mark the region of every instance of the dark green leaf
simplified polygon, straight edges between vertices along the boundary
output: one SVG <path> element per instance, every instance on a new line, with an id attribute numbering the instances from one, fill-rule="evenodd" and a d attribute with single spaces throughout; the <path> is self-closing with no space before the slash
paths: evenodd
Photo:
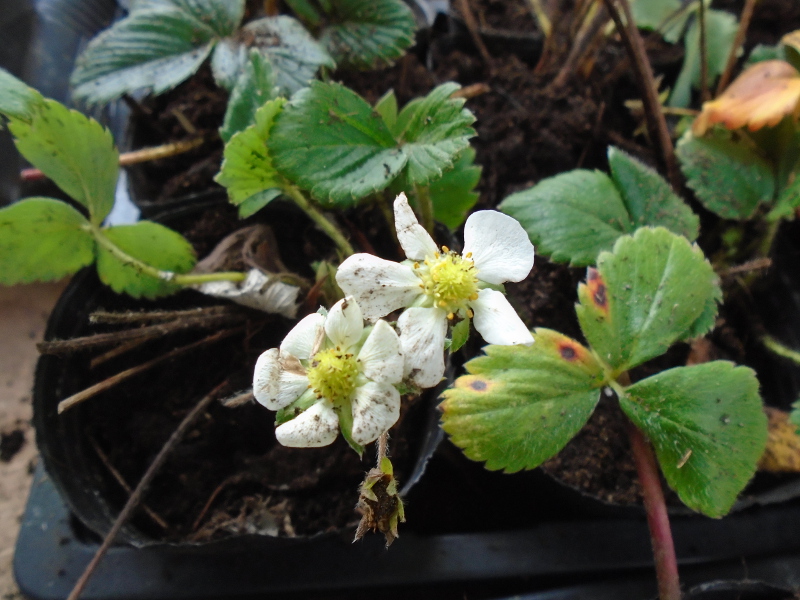
<path id="1" fill-rule="evenodd" d="M 200 66 L 218 40 L 233 33 L 238 26 L 243 14 L 244 0 L 147 0 L 137 2 L 131 14 L 93 39 L 78 59 L 71 80 L 75 96 L 91 103 L 105 103 L 124 94 L 139 89 L 146 89 L 156 94 L 171 89 L 194 73 Z"/>
<path id="2" fill-rule="evenodd" d="M 404 51 L 413 43 L 415 26 L 414 16 L 409 7 L 400 0 L 340 0 L 332 5 L 332 11 L 329 15 L 331 23 L 323 29 L 320 40 L 334 59 L 340 66 L 365 69 L 388 65 L 403 55 Z"/>
<path id="3" fill-rule="evenodd" d="M 499 206 L 500 210 L 517 219 L 526 231 L 539 252 L 558 262 L 568 262 L 578 266 L 594 264 L 600 251 L 611 249 L 619 236 L 633 231 L 634 227 L 621 196 L 611 179 L 601 172 L 578 169 L 545 179 L 530 189 L 515 193 L 505 199 Z"/>
<path id="4" fill-rule="evenodd" d="M 708 137 L 696 138 L 689 132 L 681 139 L 675 149 L 688 185 L 705 207 L 724 218 L 735 219 L 746 219 L 751 217 L 761 203 L 772 203 L 775 191 L 774 171 L 770 162 L 758 152 L 756 148 L 744 138 L 716 129 Z"/>
<path id="5" fill-rule="evenodd" d="M 70 196 L 88 209 L 92 224 L 99 225 L 108 214 L 113 206 L 118 175 L 119 155 L 110 132 L 95 121 L 48 98 L 37 106 L 31 118 L 25 121 L 13 119 L 9 122 L 9 129 L 14 137 L 18 151 Z"/>
<path id="6" fill-rule="evenodd" d="M 281 187 L 286 184 L 272 166 L 272 159 L 265 143 L 270 134 L 275 118 L 281 111 L 286 102 L 285 98 L 277 98 L 268 102 L 255 113 L 255 124 L 234 135 L 226 145 L 224 151 L 224 158 L 220 172 L 214 179 L 226 188 L 231 202 L 240 207 L 240 211 L 251 214 L 279 195 Z"/>
<path id="7" fill-rule="evenodd" d="M 794 180 L 782 190 L 775 203 L 774 207 L 766 216 L 767 221 L 773 221 L 783 219 L 792 219 L 797 209 L 800 208 L 800 174 L 796 174 Z"/>
<path id="8" fill-rule="evenodd" d="M 441 178 L 430 182 L 429 191 L 434 210 L 434 219 L 452 230 L 457 229 L 464 221 L 469 211 L 477 202 L 479 194 L 473 190 L 480 180 L 482 168 L 474 164 L 475 152 L 474 148 L 468 147 L 457 160 L 452 168 L 444 173 Z"/>
<path id="9" fill-rule="evenodd" d="M 604 381 L 601 367 L 588 350 L 575 341 L 553 330 L 539 329 L 534 332 L 535 343 L 531 346 L 488 346 L 485 350 L 488 355 L 471 360 L 465 365 L 469 374 L 458 378 L 453 387 L 444 392 L 442 427 L 471 460 L 485 461 L 487 469 L 511 472 L 534 468 L 557 453 L 583 427 L 597 404 Z"/>
<path id="10" fill-rule="evenodd" d="M 36 107 L 42 103 L 44 99 L 40 93 L 27 85 L 4 69 L 0 69 L 0 114 L 9 117 L 13 117 L 25 121 L 29 120 L 32 116 Z"/>
<path id="11" fill-rule="evenodd" d="M 286 0 L 286 2 L 290 8 L 297 16 L 301 20 L 312 27 L 318 26 L 321 22 L 322 17 L 310 0 Z"/>
<path id="12" fill-rule="evenodd" d="M 586 283 L 579 286 L 578 292 L 580 303 L 576 309 L 583 332 L 597 356 L 617 373 L 627 370 L 662 354 L 675 342 L 706 331 L 713 325 L 717 302 L 721 300 L 718 278 L 698 247 L 663 228 L 641 228 L 632 236 L 621 237 L 616 243 L 612 253 L 604 252 L 599 256 L 597 270 L 590 269 Z"/>
<path id="13" fill-rule="evenodd" d="M 699 230 L 699 219 L 683 201 L 676 195 L 667 181 L 655 171 L 626 153 L 612 146 L 608 151 L 608 157 L 611 174 L 635 227 L 650 226 L 662 226 L 677 234 L 682 235 L 691 241 L 696 240 Z"/>
<path id="14" fill-rule="evenodd" d="M 269 62 L 256 50 L 251 50 L 249 61 L 240 75 L 229 99 L 224 119 L 223 125 L 220 129 L 220 137 L 227 143 L 235 133 L 243 130 L 255 122 L 256 111 L 268 101 L 277 95 L 272 69 Z"/>
<path id="15" fill-rule="evenodd" d="M 752 370 L 722 360 L 694 366 L 670 369 L 630 386 L 620 398 L 621 407 L 637 427 L 648 436 L 654 447 L 664 476 L 686 505 L 711 517 L 722 517 L 729 511 L 737 496 L 755 473 L 757 462 L 765 449 L 767 438 L 767 421 L 758 391 L 759 384 Z"/>
<path id="16" fill-rule="evenodd" d="M 89 223 L 78 211 L 63 202 L 47 198 L 29 198 L 0 210 L 0 284 L 9 285 L 32 282 L 37 280 L 46 281 L 64 277 L 93 262 L 95 257 L 95 245 L 93 235 L 88 231 Z"/>
<path id="17" fill-rule="evenodd" d="M 192 246 L 179 234 L 159 224 L 147 221 L 141 221 L 136 224 L 112 227 L 103 230 L 103 235 L 126 254 L 145 264 L 165 272 L 184 273 L 190 270 L 195 264 L 195 258 Z M 140 297 L 153 298 L 173 293 L 180 288 L 164 279 L 159 279 L 142 273 L 141 269 L 125 260 L 102 245 L 98 245 L 97 271 L 102 282 L 118 293 L 126 293 L 136 298 Z"/>

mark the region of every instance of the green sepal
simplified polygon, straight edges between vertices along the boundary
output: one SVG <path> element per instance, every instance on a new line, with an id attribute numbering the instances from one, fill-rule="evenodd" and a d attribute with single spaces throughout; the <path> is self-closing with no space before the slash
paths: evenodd
<path id="1" fill-rule="evenodd" d="M 589 350 L 570 338 L 552 330 L 538 328 L 534 333 L 535 343 L 530 346 L 489 346 L 485 348 L 486 355 L 467 362 L 465 368 L 469 374 L 458 378 L 453 387 L 445 391 L 441 405 L 443 429 L 450 435 L 452 441 L 472 460 L 484 462 L 487 469 L 511 472 L 533 468 L 558 453 L 589 419 L 598 401 L 605 381 L 602 368 Z"/>
<path id="2" fill-rule="evenodd" d="M 312 390 L 308 389 L 296 400 L 289 405 L 277 411 L 275 425 L 277 427 L 294 419 L 319 401 L 320 401 L 316 396 Z"/>
<path id="3" fill-rule="evenodd" d="M 4 69 L 0 68 L 0 114 L 10 118 L 12 117 L 27 122 L 35 113 L 36 108 L 45 100 L 40 93 L 27 85 Z"/>
<path id="4" fill-rule="evenodd" d="M 283 98 L 278 98 L 269 101 L 256 111 L 254 124 L 235 134 L 225 146 L 223 163 L 215 181 L 226 188 L 231 203 L 240 207 L 240 216 L 245 217 L 254 213 L 280 194 L 282 188 L 286 183 L 274 168 L 272 158 L 265 142 L 270 135 L 276 116 L 280 113 L 287 100 Z"/>
<path id="5" fill-rule="evenodd" d="M 754 215 L 760 204 L 772 204 L 775 192 L 775 172 L 771 163 L 748 138 L 736 133 L 716 128 L 700 139 L 687 132 L 676 145 L 676 151 L 683 173 L 687 179 L 687 184 L 706 208 L 724 218 L 733 219 L 748 219 Z"/>
<path id="6" fill-rule="evenodd" d="M 17 148 L 21 154 L 72 198 L 88 209 L 91 223 L 98 226 L 113 208 L 119 169 L 119 154 L 110 132 L 96 121 L 68 108 L 53 100 L 47 99 L 37 105 L 29 119 L 23 120 L 12 118 L 9 123 L 9 129 L 14 137 Z"/>
<path id="7" fill-rule="evenodd" d="M 465 318 L 460 321 L 452 328 L 449 349 L 451 353 L 457 352 L 465 344 L 468 339 L 470 331 L 470 319 Z"/>
<path id="8" fill-rule="evenodd" d="M 352 432 L 353 424 L 352 405 L 350 401 L 348 401 L 339 406 L 334 406 L 339 419 L 339 426 L 343 437 L 350 447 L 361 457 L 364 451 L 364 446 L 360 445 L 353 439 Z"/>
<path id="9" fill-rule="evenodd" d="M 90 226 L 84 216 L 66 203 L 51 198 L 28 198 L 0 210 L 0 284 L 9 285 L 58 279 L 71 274 L 93 262 L 95 257 L 95 244 L 93 236 L 88 230 Z"/>
<path id="10" fill-rule="evenodd" d="M 718 278 L 699 247 L 663 228 L 641 228 L 632 236 L 624 236 L 617 241 L 612 252 L 603 252 L 598 259 L 597 270 L 589 269 L 586 282 L 578 287 L 579 304 L 575 309 L 583 332 L 596 355 L 616 373 L 621 373 L 662 354 L 675 342 L 705 333 L 712 327 L 721 295 Z"/>
<path id="11" fill-rule="evenodd" d="M 257 110 L 277 95 L 277 91 L 271 65 L 257 50 L 251 50 L 249 55 L 250 59 L 245 66 L 244 70 L 240 75 L 231 93 L 220 134 L 223 141 L 227 143 L 234 134 L 245 129 L 254 123 Z"/>
<path id="12" fill-rule="evenodd" d="M 686 505 L 710 517 L 720 518 L 730 510 L 738 495 L 755 473 L 757 463 L 765 448 L 767 439 L 767 421 L 758 391 L 759 385 L 753 370 L 723 361 L 715 361 L 694 366 L 673 368 L 643 380 L 627 388 L 619 398 L 622 409 L 639 429 L 645 433 L 653 444 L 662 471 L 668 483 Z"/>
<path id="13" fill-rule="evenodd" d="M 184 273 L 192 269 L 195 263 L 194 249 L 181 235 L 160 224 L 148 221 L 141 221 L 135 224 L 111 227 L 104 229 L 101 234 L 123 252 L 129 256 L 145 264 L 165 272 Z M 136 298 L 142 297 L 150 299 L 170 294 L 180 290 L 180 286 L 163 279 L 144 274 L 138 266 L 127 261 L 99 243 L 98 248 L 97 270 L 102 282 L 118 293 L 126 293 Z"/>

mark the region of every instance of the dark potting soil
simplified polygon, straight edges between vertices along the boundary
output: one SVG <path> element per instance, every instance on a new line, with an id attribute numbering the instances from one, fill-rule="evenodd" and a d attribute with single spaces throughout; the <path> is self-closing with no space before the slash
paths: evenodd
<path id="1" fill-rule="evenodd" d="M 422 47 L 379 73 L 335 72 L 333 78 L 355 89 L 372 103 L 393 88 L 401 105 L 446 81 L 457 81 L 463 85 L 486 84 L 489 90 L 469 99 L 466 106 L 477 116 L 476 163 L 483 167 L 478 208 L 493 208 L 510 193 L 529 187 L 544 178 L 578 167 L 607 170 L 606 151 L 609 144 L 618 146 L 654 166 L 657 161 L 646 138 L 632 135 L 639 123 L 624 106 L 624 101 L 640 96 L 622 45 L 613 39 L 594 51 L 580 76 L 573 76 L 559 90 L 550 85 L 563 62 L 569 43 L 553 48 L 543 64 L 523 60 L 511 52 L 494 54 L 491 65 L 486 64 L 463 31 L 455 34 L 435 31 Z M 639 489 L 624 429 L 624 417 L 612 398 L 603 398 L 586 427 L 560 454 L 545 465 L 545 470 L 572 486 L 608 501 L 630 503 L 638 501 Z M 227 482 L 214 502 L 231 501 L 219 516 L 210 514 L 203 523 L 215 523 L 220 532 L 239 527 L 259 527 L 245 517 L 260 509 L 265 529 L 306 527 L 315 509 L 285 517 L 287 510 L 269 486 L 253 491 L 259 484 L 246 477 L 232 480 L 228 465 L 222 461 L 196 499 L 186 500 L 172 514 L 197 514 L 218 484 Z M 532 273 L 525 281 L 507 286 L 509 299 L 529 326 L 553 328 L 582 341 L 573 308 L 577 283 L 585 277 L 584 269 L 573 269 L 538 256 Z M 185 115 L 201 133 L 212 135 L 221 122 L 226 93 L 216 88 L 206 68 L 199 75 L 165 96 L 147 100 L 152 144 L 163 142 L 162 132 L 169 132 L 170 140 L 190 138 L 175 114 Z M 169 161 L 162 161 L 146 166 L 150 198 L 164 198 L 207 189 L 219 167 L 222 146 L 212 145 Z M 753 363 L 751 311 L 726 307 L 709 339 L 712 357 Z M 758 4 L 748 39 L 748 49 L 755 43 L 775 43 L 782 33 L 800 26 L 800 11 L 794 3 L 778 0 L 763 0 Z M 534 23 L 524 1 L 481 0 L 470 3 L 482 27 L 523 31 Z M 657 74 L 664 74 L 663 90 L 677 76 L 683 56 L 683 47 L 666 44 L 656 34 L 644 36 L 648 54 Z M 232 360 L 244 375 L 259 352 L 270 345 L 266 340 L 248 336 L 248 347 L 222 351 L 222 361 Z M 261 481 L 277 481 L 262 473 L 264 454 L 274 450 L 262 439 L 252 441 L 257 451 L 249 453 L 231 447 L 228 453 L 241 459 Z M 216 412 L 199 428 L 195 439 L 208 441 L 208 459 L 214 463 L 213 429 L 226 427 L 234 411 L 227 409 Z M 681 344 L 657 365 L 645 365 L 633 378 L 640 378 L 659 369 L 685 364 L 691 349 Z M 240 409 L 247 427 L 263 434 L 271 429 L 271 415 L 254 405 Z M 355 238 L 375 239 L 368 230 L 370 220 L 352 212 L 341 217 Z M 352 519 L 352 487 L 345 490 L 338 524 Z M 292 465 L 300 461 L 324 461 L 328 453 L 304 450 L 291 457 Z M 740 13 L 743 1 L 716 0 L 712 6 Z M 161 510 L 175 500 L 165 492 L 159 501 L 155 494 L 151 502 Z M 313 476 L 303 475 L 291 484 L 298 495 Z M 147 461 L 143 459 L 129 471 L 134 481 Z M 201 488 L 201 468 L 186 488 Z M 353 471 L 362 474 L 370 465 L 354 463 Z M 355 456 L 340 444 L 344 457 Z M 109 451 L 117 444 L 108 436 Z"/>

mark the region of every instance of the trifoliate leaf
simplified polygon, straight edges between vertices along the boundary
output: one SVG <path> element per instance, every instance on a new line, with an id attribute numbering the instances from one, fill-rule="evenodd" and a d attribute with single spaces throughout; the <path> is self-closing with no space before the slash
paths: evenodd
<path id="1" fill-rule="evenodd" d="M 434 219 L 452 230 L 457 229 L 465 220 L 469 211 L 477 202 L 479 194 L 473 190 L 480 180 L 482 168 L 474 164 L 475 152 L 474 148 L 468 147 L 461 155 L 450 170 L 444 172 L 441 178 L 432 181 L 429 185 L 429 193 L 434 210 Z"/>
<path id="2" fill-rule="evenodd" d="M 598 402 L 604 381 L 602 369 L 588 350 L 577 342 L 553 330 L 539 329 L 534 332 L 535 343 L 531 346 L 487 346 L 486 355 L 469 361 L 465 366 L 469 374 L 458 378 L 453 387 L 444 392 L 442 427 L 471 460 L 484 461 L 487 469 L 511 472 L 534 468 L 560 451 L 588 420 Z"/>
<path id="3" fill-rule="evenodd" d="M 231 203 L 240 206 L 240 211 L 244 211 L 243 217 L 254 213 L 280 194 L 281 186 L 286 184 L 272 165 L 272 159 L 265 143 L 273 126 L 275 118 L 282 110 L 286 102 L 285 98 L 277 98 L 269 101 L 255 112 L 255 124 L 235 134 L 226 145 L 224 151 L 224 158 L 220 172 L 214 179 L 227 189 Z"/>
<path id="4" fill-rule="evenodd" d="M 75 96 L 93 104 L 106 102 L 137 89 L 146 89 L 155 94 L 171 89 L 196 72 L 218 40 L 233 33 L 238 26 L 243 14 L 244 0 L 149 0 L 136 3 L 133 10 L 129 15 L 93 39 L 78 59 L 71 80 Z"/>
<path id="5" fill-rule="evenodd" d="M 694 242 L 699 232 L 699 219 L 683 201 L 674 192 L 668 182 L 655 171 L 614 146 L 608 148 L 608 159 L 612 177 L 627 209 L 635 228 L 646 226 L 662 226 Z"/>
<path id="6" fill-rule="evenodd" d="M 21 154 L 72 198 L 88 209 L 91 223 L 99 225 L 108 214 L 113 206 L 119 167 L 119 155 L 110 132 L 98 123 L 76 111 L 68 109 L 54 100 L 47 99 L 37 106 L 29 120 L 12 119 L 9 123 L 9 129 L 14 137 L 17 148 Z"/>
<path id="7" fill-rule="evenodd" d="M 402 0 L 340 0 L 331 5 L 332 10 L 329 14 L 330 24 L 323 29 L 320 40 L 339 66 L 366 69 L 389 65 L 396 59 L 401 57 L 406 49 L 414 42 L 415 19 L 409 7 Z"/>
<path id="8" fill-rule="evenodd" d="M 576 309 L 582 330 L 598 358 L 618 373 L 627 370 L 664 353 L 674 342 L 703 333 L 713 326 L 717 303 L 722 299 L 718 278 L 698 247 L 663 228 L 641 228 L 632 236 L 621 237 L 615 244 L 613 252 L 604 252 L 599 256 L 597 270 L 589 268 L 586 282 L 578 287 L 579 304 Z"/>
<path id="9" fill-rule="evenodd" d="M 730 510 L 740 492 L 755 473 L 757 462 L 765 449 L 767 438 L 767 421 L 758 391 L 759 384 L 752 370 L 722 360 L 694 366 L 674 368 L 650 377 L 627 388 L 619 399 L 622 408 L 636 426 L 644 432 L 653 444 L 662 471 L 667 481 L 686 505 L 710 517 L 720 518 Z"/>
<path id="10" fill-rule="evenodd" d="M 760 154 L 752 143 L 729 132 L 717 129 L 700 139 L 687 132 L 677 144 L 676 152 L 688 185 L 695 193 L 699 201 L 707 208 L 724 218 L 733 219 L 746 219 L 751 217 L 761 203 L 772 203 L 775 191 L 774 171 L 770 162 Z"/>
<path id="11" fill-rule="evenodd" d="M 269 100 L 277 97 L 277 91 L 270 63 L 256 50 L 250 50 L 250 60 L 245 67 L 231 93 L 228 103 L 222 127 L 220 129 L 220 137 L 227 143 L 235 133 L 243 130 L 255 122 L 255 112 Z"/>
<path id="12" fill-rule="evenodd" d="M 510 195 L 499 205 L 499 209 L 518 220 L 526 231 L 539 252 L 557 262 L 567 262 L 577 266 L 594 265 L 601 250 L 610 250 L 621 235 L 633 232 L 634 226 L 619 192 L 611 179 L 602 172 L 578 169 L 542 180 L 532 188 Z"/>
<path id="13" fill-rule="evenodd" d="M 217 47 L 212 61 L 215 77 L 221 84 L 231 87 L 244 67 L 251 50 L 258 50 L 272 66 L 276 84 L 282 92 L 290 94 L 307 86 L 321 66 L 334 67 L 335 63 L 325 50 L 296 19 L 288 16 L 264 17 L 246 24 L 236 38 L 227 38 Z"/>
<path id="14" fill-rule="evenodd" d="M 40 93 L 27 85 L 4 69 L 0 69 L 0 114 L 9 117 L 13 117 L 23 121 L 27 121 L 31 118 L 36 107 L 42 103 L 44 99 Z"/>
<path id="15" fill-rule="evenodd" d="M 95 243 L 92 234 L 88 231 L 89 223 L 79 212 L 64 202 L 47 198 L 29 198 L 0 210 L 0 284 L 8 285 L 57 279 L 71 274 L 93 262 L 95 257 Z"/>
<path id="16" fill-rule="evenodd" d="M 195 264 L 195 255 L 192 247 L 181 235 L 159 224 L 147 221 L 141 221 L 136 224 L 112 227 L 103 230 L 102 234 L 125 254 L 145 264 L 165 272 L 184 273 L 190 270 Z M 99 243 L 97 265 L 98 273 L 102 282 L 118 293 L 126 293 L 136 298 L 142 297 L 153 298 L 173 293 L 181 288 L 168 281 L 144 274 L 138 266 L 113 252 L 105 245 Z"/>

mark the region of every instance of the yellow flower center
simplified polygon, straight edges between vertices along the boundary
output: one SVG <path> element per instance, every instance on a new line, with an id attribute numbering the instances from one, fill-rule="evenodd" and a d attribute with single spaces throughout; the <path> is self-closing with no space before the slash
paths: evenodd
<path id="1" fill-rule="evenodd" d="M 451 251 L 446 247 L 442 247 L 443 253 L 438 253 L 433 257 L 426 258 L 423 264 L 415 263 L 414 268 L 421 280 L 424 293 L 432 299 L 434 305 L 446 311 L 450 320 L 456 315 L 463 317 L 472 317 L 472 311 L 468 308 L 468 303 L 477 299 L 478 295 L 478 282 L 477 273 L 470 252 L 465 257 Z"/>
<path id="2" fill-rule="evenodd" d="M 319 398 L 325 398 L 337 405 L 343 403 L 351 397 L 356 387 L 356 379 L 359 373 L 357 360 L 352 353 L 347 353 L 337 346 L 319 352 L 312 358 L 307 374 L 311 388 Z"/>

